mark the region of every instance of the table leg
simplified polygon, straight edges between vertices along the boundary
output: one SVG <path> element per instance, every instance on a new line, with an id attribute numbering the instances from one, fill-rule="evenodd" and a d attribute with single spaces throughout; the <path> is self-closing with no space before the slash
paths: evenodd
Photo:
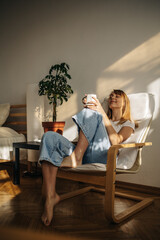
<path id="1" fill-rule="evenodd" d="M 19 148 L 15 148 L 15 157 L 14 168 L 13 177 L 13 181 L 14 185 L 19 185 L 20 183 L 20 171 L 19 156 Z"/>

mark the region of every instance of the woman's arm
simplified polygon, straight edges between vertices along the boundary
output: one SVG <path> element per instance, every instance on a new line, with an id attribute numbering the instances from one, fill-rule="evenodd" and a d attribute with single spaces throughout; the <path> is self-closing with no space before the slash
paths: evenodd
<path id="1" fill-rule="evenodd" d="M 90 102 L 94 104 L 95 105 L 86 106 L 89 108 L 93 110 L 97 111 L 102 114 L 104 124 L 108 133 L 109 138 L 112 145 L 120 144 L 121 143 L 130 137 L 130 136 L 133 132 L 133 129 L 130 127 L 126 126 L 122 127 L 120 131 L 117 133 L 113 127 L 107 115 L 101 105 L 98 99 L 97 99 L 93 97 L 96 102 Z"/>
<path id="2" fill-rule="evenodd" d="M 120 144 L 121 143 L 128 139 L 133 132 L 133 129 L 131 127 L 127 127 L 127 126 L 121 128 L 121 130 L 117 133 L 114 129 L 111 123 L 110 124 L 106 124 L 104 123 L 109 136 L 110 141 L 112 145 Z"/>

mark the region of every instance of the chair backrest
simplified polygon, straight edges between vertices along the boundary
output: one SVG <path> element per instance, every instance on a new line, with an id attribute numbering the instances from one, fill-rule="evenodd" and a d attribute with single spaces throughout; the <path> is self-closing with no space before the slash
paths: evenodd
<path id="1" fill-rule="evenodd" d="M 134 142 L 138 143 L 141 142 L 145 142 L 150 126 L 154 110 L 154 98 L 152 94 L 146 93 L 134 93 L 136 94 L 132 94 L 128 95 L 129 99 L 130 99 L 131 111 L 131 115 L 133 120 L 137 121 L 138 125 L 140 125 L 136 129 L 134 134 L 132 134 L 130 138 L 126 141 L 123 143 L 129 143 Z M 130 169 L 135 168 L 134 165 L 136 165 L 136 171 L 141 164 L 141 155 L 139 151 L 138 153 L 138 149 L 122 149 L 120 152 L 117 162 L 117 168 L 122 169 Z"/>

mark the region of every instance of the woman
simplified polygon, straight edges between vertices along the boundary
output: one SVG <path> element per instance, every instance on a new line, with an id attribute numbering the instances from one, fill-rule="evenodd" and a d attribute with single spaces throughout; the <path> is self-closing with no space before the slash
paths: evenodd
<path id="1" fill-rule="evenodd" d="M 42 165 L 43 183 L 42 189 L 45 196 L 45 202 L 44 211 L 42 215 L 42 221 L 46 226 L 50 225 L 53 215 L 53 207 L 61 200 L 55 189 L 56 182 L 56 178 L 58 167 L 75 167 L 82 164 L 99 162 L 100 163 L 106 163 L 107 157 L 107 152 L 110 146 L 121 143 L 130 137 L 130 135 L 134 132 L 135 124 L 131 121 L 129 100 L 126 94 L 121 90 L 113 90 L 109 97 L 109 107 L 107 115 L 99 102 L 99 100 L 93 97 L 92 105 L 86 105 L 85 97 L 83 101 L 85 105 L 84 109 L 76 115 L 72 117 L 78 127 L 79 137 L 78 142 L 76 146 L 59 134 L 54 132 L 48 132 L 44 134 L 42 139 L 40 156 L 39 161 Z"/>

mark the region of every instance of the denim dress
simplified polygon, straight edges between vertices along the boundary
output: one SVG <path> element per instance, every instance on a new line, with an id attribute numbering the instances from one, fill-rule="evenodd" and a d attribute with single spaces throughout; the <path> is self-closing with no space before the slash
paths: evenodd
<path id="1" fill-rule="evenodd" d="M 96 111 L 90 109 L 84 108 L 82 111 L 72 117 L 73 121 L 74 121 L 78 128 L 78 132 L 82 130 L 89 144 L 83 158 L 82 164 L 93 163 L 107 163 L 107 152 L 110 146 L 111 146 L 107 132 L 103 123 L 103 119 L 101 114 Z M 75 145 L 63 136 L 55 132 L 49 131 L 43 135 L 41 143 L 39 162 L 40 164 L 44 161 L 48 161 L 59 168 L 64 158 L 70 155 L 75 150 Z"/>

